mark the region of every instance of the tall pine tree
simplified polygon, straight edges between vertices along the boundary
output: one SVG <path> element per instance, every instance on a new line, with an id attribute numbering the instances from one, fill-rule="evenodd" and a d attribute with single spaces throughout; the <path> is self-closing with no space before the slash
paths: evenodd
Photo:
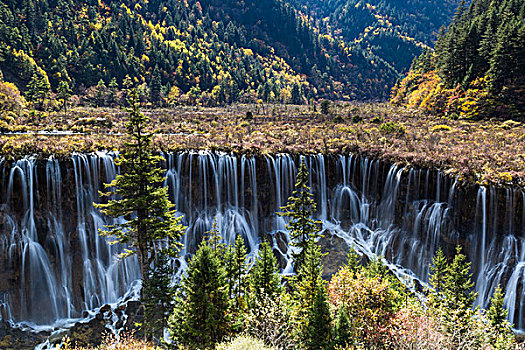
<path id="1" fill-rule="evenodd" d="M 42 108 L 47 97 L 50 91 L 50 84 L 47 76 L 35 70 L 32 75 L 31 79 L 27 86 L 26 96 L 28 101 L 36 103 L 38 108 Z"/>
<path id="2" fill-rule="evenodd" d="M 444 278 L 443 285 L 443 290 L 446 301 L 447 307 L 453 310 L 464 310 L 466 315 L 467 310 L 472 309 L 477 294 L 473 290 L 474 284 L 470 270 L 471 263 L 466 261 L 466 256 L 461 253 L 461 246 L 456 246 L 456 253 L 453 260 L 450 265 Z"/>
<path id="3" fill-rule="evenodd" d="M 435 308 L 439 308 L 442 302 L 443 298 L 443 294 L 445 279 L 447 275 L 448 265 L 447 259 L 446 259 L 441 248 L 439 248 L 436 254 L 433 258 L 432 263 L 430 267 L 431 272 L 429 278 L 429 282 L 432 288 L 429 301 L 430 305 Z"/>
<path id="4" fill-rule="evenodd" d="M 439 312 L 443 315 L 445 330 L 449 334 L 451 345 L 458 349 L 463 346 L 465 336 L 468 334 L 472 327 L 472 321 L 474 313 L 473 306 L 477 295 L 473 290 L 474 283 L 472 280 L 472 275 L 470 271 L 470 263 L 466 262 L 466 256 L 461 253 L 461 246 L 456 246 L 456 253 L 453 260 L 447 269 L 443 285 L 443 301 Z"/>
<path id="5" fill-rule="evenodd" d="M 499 344 L 505 341 L 511 342 L 514 341 L 514 336 L 510 322 L 507 319 L 508 311 L 504 306 L 504 295 L 500 287 L 497 286 L 490 301 L 490 305 L 487 311 L 486 316 L 493 330 L 491 342 L 496 349 L 503 347 L 498 347 Z"/>
<path id="6" fill-rule="evenodd" d="M 110 200 L 106 203 L 94 204 L 105 215 L 115 218 L 125 217 L 128 221 L 107 225 L 100 235 L 114 237 L 118 243 L 128 246 L 123 256 L 138 254 L 144 288 L 141 292 L 141 299 L 146 302 L 153 296 L 149 293 L 150 287 L 156 288 L 149 285 L 152 271 L 158 257 L 155 253 L 156 248 L 172 255 L 176 254 L 179 245 L 178 240 L 185 233 L 184 228 L 180 223 L 180 218 L 175 217 L 174 206 L 168 199 L 168 189 L 164 185 L 164 170 L 159 166 L 163 158 L 155 154 L 152 143 L 152 134 L 147 129 L 149 118 L 140 112 L 136 92 L 132 90 L 129 102 L 131 107 L 128 111 L 128 119 L 126 123 L 127 139 L 124 144 L 123 150 L 115 160 L 116 165 L 121 168 L 121 173 L 110 183 L 105 185 L 110 191 L 101 194 Z M 152 321 L 145 319 L 146 323 Z"/>
<path id="7" fill-rule="evenodd" d="M 149 93 L 150 101 L 156 106 L 160 104 L 161 100 L 161 91 L 162 85 L 160 71 L 158 66 L 155 66 L 155 67 L 152 74 L 151 80 L 149 86 Z"/>
<path id="8" fill-rule="evenodd" d="M 233 306 L 237 309 L 241 308 L 243 303 L 243 299 L 245 295 L 247 287 L 247 272 L 248 268 L 247 261 L 247 255 L 245 243 L 242 235 L 238 235 L 234 244 L 227 247 L 226 269 L 228 284 L 229 297 L 233 302 Z"/>
<path id="9" fill-rule="evenodd" d="M 60 81 L 57 91 L 57 97 L 61 102 L 61 110 L 62 108 L 66 114 L 67 112 L 67 107 L 69 100 L 71 97 L 72 92 L 68 82 L 66 81 Z"/>
<path id="10" fill-rule="evenodd" d="M 169 322 L 169 328 L 173 339 L 176 343 L 192 349 L 211 349 L 228 334 L 230 325 L 229 312 L 228 288 L 224 268 L 212 241 L 208 239 L 203 241 L 189 265 L 183 280 L 175 308 Z"/>
<path id="11" fill-rule="evenodd" d="M 319 222 L 312 219 L 312 216 L 315 211 L 316 205 L 308 185 L 308 171 L 305 163 L 301 162 L 297 176 L 294 190 L 292 195 L 288 200 L 288 204 L 280 209 L 283 211 L 277 214 L 281 216 L 288 217 L 290 220 L 286 226 L 290 233 L 291 239 L 291 244 L 300 250 L 292 253 L 294 260 L 295 268 L 299 269 L 304 262 L 305 258 L 306 248 L 310 240 L 315 240 L 320 236 L 318 228 Z"/>
<path id="12" fill-rule="evenodd" d="M 261 302 L 267 299 L 274 300 L 282 292 L 281 281 L 281 277 L 278 272 L 277 261 L 269 244 L 264 240 L 259 247 L 258 257 L 257 257 L 254 265 L 250 271 L 249 278 L 249 304 L 251 308 L 257 302 Z"/>
<path id="13" fill-rule="evenodd" d="M 295 279 L 294 284 L 295 290 L 297 335 L 300 343 L 305 349 L 314 350 L 327 349 L 331 341 L 331 318 L 327 296 L 326 288 L 326 284 L 322 277 L 321 250 L 317 243 L 313 240 L 309 240 L 305 249 L 304 264 L 300 266 L 298 274 Z"/>

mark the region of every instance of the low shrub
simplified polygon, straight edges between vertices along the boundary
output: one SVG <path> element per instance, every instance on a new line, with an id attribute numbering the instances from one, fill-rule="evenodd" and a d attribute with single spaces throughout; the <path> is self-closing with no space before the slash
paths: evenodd
<path id="1" fill-rule="evenodd" d="M 378 116 L 374 117 L 370 120 L 370 123 L 377 124 L 379 124 L 383 123 L 383 118 Z"/>
<path id="2" fill-rule="evenodd" d="M 276 350 L 279 348 L 268 346 L 261 341 L 251 336 L 245 335 L 240 335 L 227 342 L 218 344 L 215 350 L 255 350 L 253 349 L 262 350 Z"/>
<path id="3" fill-rule="evenodd" d="M 332 121 L 332 122 L 337 124 L 338 123 L 344 123 L 345 121 L 343 117 L 339 115 L 335 117 L 334 117 Z"/>
<path id="4" fill-rule="evenodd" d="M 131 333 L 123 333 L 118 336 L 112 333 L 108 333 L 103 336 L 102 344 L 98 346 L 80 347 L 74 346 L 70 338 L 68 337 L 63 338 L 62 344 L 57 348 L 61 350 L 161 350 L 161 348 L 150 343 L 142 339 L 137 339 L 132 331 Z"/>
<path id="5" fill-rule="evenodd" d="M 351 118 L 353 124 L 354 123 L 360 123 L 364 120 L 363 119 L 360 115 L 355 115 Z"/>
<path id="6" fill-rule="evenodd" d="M 379 128 L 382 133 L 387 135 L 392 134 L 403 135 L 405 132 L 405 128 L 403 125 L 390 121 L 382 124 L 381 124 L 380 128 Z"/>
<path id="7" fill-rule="evenodd" d="M 430 131 L 433 133 L 435 132 L 446 131 L 450 131 L 453 129 L 450 126 L 441 124 L 440 125 L 436 125 L 432 127 Z"/>

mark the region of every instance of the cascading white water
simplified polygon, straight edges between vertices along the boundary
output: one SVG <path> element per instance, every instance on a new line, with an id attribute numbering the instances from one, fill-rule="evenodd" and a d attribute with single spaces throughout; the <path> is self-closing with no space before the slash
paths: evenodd
<path id="1" fill-rule="evenodd" d="M 264 235 L 273 239 L 274 250 L 282 254 L 281 264 L 283 273 L 292 273 L 291 248 L 284 249 L 280 240 L 290 241 L 285 229 L 286 219 L 275 214 L 292 193 L 299 159 L 306 161 L 310 174 L 310 184 L 318 205 L 315 217 L 323 222 L 323 229 L 341 238 L 366 254 L 384 256 L 398 276 L 415 277 L 426 282 L 432 256 L 440 245 L 450 253 L 457 242 L 462 242 L 476 274 L 479 304 L 486 306 L 495 286 L 499 284 L 505 287 L 505 304 L 510 310 L 509 317 L 518 329 L 525 329 L 525 238 L 525 194 L 517 190 L 507 190 L 504 216 L 500 213 L 496 189 L 480 187 L 473 203 L 458 201 L 458 182 L 438 172 L 392 166 L 364 157 L 319 155 L 296 157 L 284 154 L 263 157 L 241 156 L 200 151 L 165 155 L 170 197 L 188 229 L 179 261 L 185 267 L 185 256 L 194 253 L 199 242 L 215 221 L 225 242 L 231 243 L 238 234 L 243 236 L 252 260 Z M 117 170 L 113 163 L 113 154 L 73 155 L 70 168 L 52 158 L 43 163 L 29 157 L 9 165 L 3 161 L 4 177 L 0 254 L 8 263 L 6 271 L 13 271 L 19 266 L 20 278 L 7 289 L 0 289 L 0 314 L 4 318 L 49 324 L 60 318 L 79 317 L 83 309 L 91 309 L 115 301 L 140 277 L 137 261 L 133 258 L 118 262 L 115 257 L 120 248 L 109 244 L 97 232 L 107 221 L 91 204 L 99 200 L 98 193 L 103 182 L 108 182 L 115 177 Z M 473 207 L 472 216 L 464 219 L 460 213 L 462 206 Z M 36 171 L 40 165 L 46 171 Z M 66 178 L 74 180 L 65 185 Z"/>
<path id="2" fill-rule="evenodd" d="M 111 156 L 106 154 L 92 155 L 76 155 L 72 156 L 74 179 L 74 188 L 63 188 L 63 172 L 58 161 L 52 157 L 42 164 L 46 171 L 38 172 L 39 162 L 34 158 L 26 158 L 13 163 L 10 169 L 1 215 L 4 225 L 0 237 L 2 256 L 6 256 L 7 265 L 2 267 L 8 272 L 12 271 L 17 278 L 2 295 L 2 301 L 11 320 L 38 324 L 51 324 L 57 320 L 80 317 L 82 310 L 91 309 L 105 303 L 114 302 L 127 290 L 132 282 L 140 278 L 137 258 L 129 258 L 119 262 L 116 257 L 121 248 L 115 245 L 110 245 L 97 232 L 107 222 L 91 204 L 98 200 L 99 181 L 109 181 L 115 177 L 116 170 Z M 77 205 L 67 206 L 67 201 L 75 201 Z M 41 173 L 46 178 L 37 178 Z"/>

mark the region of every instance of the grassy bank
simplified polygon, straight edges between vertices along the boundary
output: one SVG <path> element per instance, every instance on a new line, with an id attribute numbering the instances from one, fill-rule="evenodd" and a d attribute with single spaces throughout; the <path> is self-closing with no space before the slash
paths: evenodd
<path id="1" fill-rule="evenodd" d="M 332 103 L 327 114 L 320 113 L 321 107 L 281 105 L 242 105 L 220 108 L 179 107 L 172 109 L 145 110 L 151 116 L 151 131 L 157 132 L 155 143 L 161 151 L 174 151 L 185 149 L 207 149 L 259 154 L 283 152 L 292 153 L 357 153 L 416 166 L 439 168 L 466 181 L 488 184 L 512 185 L 525 186 L 525 125 L 517 122 L 492 120 L 478 121 L 454 120 L 423 114 L 387 104 L 366 104 Z M 5 156 L 15 158 L 30 154 L 66 156 L 74 152 L 87 152 L 118 149 L 123 141 L 122 133 L 125 113 L 117 109 L 83 109 L 74 110 L 65 115 L 61 113 L 25 113 L 8 126 L 15 134 L 3 134 L 0 138 L 0 152 Z"/>

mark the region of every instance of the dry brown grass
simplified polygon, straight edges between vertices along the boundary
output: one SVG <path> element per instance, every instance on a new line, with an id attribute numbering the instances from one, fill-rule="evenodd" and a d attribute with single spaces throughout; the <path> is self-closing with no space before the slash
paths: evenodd
<path id="1" fill-rule="evenodd" d="M 149 343 L 142 339 L 138 339 L 134 336 L 133 332 L 129 333 L 123 333 L 118 337 L 111 333 L 108 333 L 103 336 L 103 340 L 101 345 L 97 346 L 82 347 L 78 347 L 74 346 L 68 337 L 65 337 L 62 342 L 62 345 L 57 349 L 64 350 L 160 350 L 161 348 Z"/>
<path id="2" fill-rule="evenodd" d="M 280 152 L 297 153 L 359 153 L 390 161 L 425 167 L 434 167 L 473 182 L 497 184 L 510 184 L 525 185 L 525 127 L 522 123 L 491 120 L 476 122 L 449 119 L 426 115 L 387 104 L 333 104 L 331 115 L 325 117 L 308 106 L 282 106 L 242 105 L 220 108 L 180 107 L 168 110 L 145 110 L 151 117 L 151 129 L 159 133 L 155 138 L 155 145 L 164 152 L 191 149 L 207 149 L 259 154 Z M 118 149 L 122 143 L 124 113 L 114 109 L 77 109 L 68 117 L 58 114 L 23 117 L 18 123 L 33 132 L 39 130 L 59 130 L 82 133 L 78 135 L 60 136 L 27 134 L 23 135 L 4 135 L 0 137 L 0 154 L 16 157 L 36 153 L 46 155 L 66 156 L 74 151 L 83 152 Z M 253 111 L 253 119 L 245 119 L 247 111 Z"/>

